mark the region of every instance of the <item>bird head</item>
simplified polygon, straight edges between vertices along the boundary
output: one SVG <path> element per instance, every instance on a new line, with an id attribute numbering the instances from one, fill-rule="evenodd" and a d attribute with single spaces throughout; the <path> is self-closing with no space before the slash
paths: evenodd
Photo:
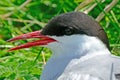
<path id="1" fill-rule="evenodd" d="M 81 12 L 67 12 L 69 13 L 62 14 L 51 19 L 48 23 L 42 30 L 38 31 L 36 31 L 25 34 L 20 35 L 8 40 L 9 42 L 23 39 L 35 38 L 39 38 L 40 40 L 35 41 L 26 43 L 10 49 L 9 51 L 18 50 L 18 49 L 27 48 L 34 46 L 45 46 L 52 49 L 57 48 L 61 46 L 62 46 L 66 45 L 70 47 L 71 46 L 73 46 L 75 48 L 78 43 L 84 43 L 84 41 L 86 41 L 86 37 L 82 37 L 85 36 L 95 37 L 101 40 L 107 47 L 109 50 L 109 45 L 107 36 L 103 29 L 94 19 L 87 15 Z M 89 39 L 87 40 L 88 42 L 89 40 Z M 94 42 L 93 40 L 92 42 Z"/>

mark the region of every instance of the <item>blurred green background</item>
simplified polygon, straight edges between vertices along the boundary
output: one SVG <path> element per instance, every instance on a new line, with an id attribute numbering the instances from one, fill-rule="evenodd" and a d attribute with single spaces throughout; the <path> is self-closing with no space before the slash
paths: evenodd
<path id="1" fill-rule="evenodd" d="M 8 49 L 17 45 L 22 44 L 26 42 L 32 40 L 22 40 L 11 43 L 5 41 L 13 37 L 24 33 L 31 32 L 37 30 L 39 30 L 46 25 L 49 20 L 53 17 L 58 15 L 62 13 L 65 13 L 73 11 L 80 11 L 85 13 L 91 16 L 99 22 L 106 32 L 108 36 L 112 53 L 119 56 L 120 54 L 120 1 L 118 0 L 0 0 L 0 80 L 39 80 L 40 75 L 43 68 L 44 63 L 46 62 L 51 55 L 51 51 L 49 49 L 45 48 L 38 47 L 34 47 L 27 49 L 23 49 L 11 52 L 6 51 L 8 50 Z"/>

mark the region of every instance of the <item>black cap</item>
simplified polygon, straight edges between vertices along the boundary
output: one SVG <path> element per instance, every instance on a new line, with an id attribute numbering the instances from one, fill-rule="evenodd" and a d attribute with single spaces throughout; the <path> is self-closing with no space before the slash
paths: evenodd
<path id="1" fill-rule="evenodd" d="M 58 16 L 57 16 L 50 20 L 48 24 L 44 27 L 41 33 L 44 35 L 57 36 L 69 35 L 76 34 L 85 34 L 89 36 L 94 36 L 98 37 L 102 42 L 103 40 L 103 43 L 105 43 L 109 50 L 109 43 L 108 38 L 105 32 L 101 26 L 100 26 L 98 22 L 97 22 L 91 17 L 81 12 L 67 12 L 69 13 L 62 14 Z"/>

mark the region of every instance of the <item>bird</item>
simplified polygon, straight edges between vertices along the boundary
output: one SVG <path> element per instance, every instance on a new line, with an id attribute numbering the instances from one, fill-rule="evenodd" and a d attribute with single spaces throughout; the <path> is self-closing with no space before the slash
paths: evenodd
<path id="1" fill-rule="evenodd" d="M 52 55 L 44 67 L 44 69 L 40 78 L 40 80 L 120 80 L 120 57 L 119 57 L 112 54 L 111 55 L 109 41 L 107 35 L 104 30 L 97 21 L 96 21 L 90 16 L 82 12 L 67 12 L 54 17 L 48 22 L 45 27 L 41 30 L 36 31 L 20 35 L 17 36 L 8 40 L 10 42 L 26 39 L 33 38 L 38 38 L 41 40 L 34 41 L 19 45 L 19 46 L 9 49 L 9 51 L 12 51 L 24 48 L 28 48 L 34 46 L 40 46 L 50 48 L 52 52 Z"/>

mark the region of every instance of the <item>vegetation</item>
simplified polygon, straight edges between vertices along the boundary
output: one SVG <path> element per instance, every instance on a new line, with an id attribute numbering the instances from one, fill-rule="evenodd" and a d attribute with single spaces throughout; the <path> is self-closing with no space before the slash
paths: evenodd
<path id="1" fill-rule="evenodd" d="M 84 12 L 93 17 L 101 24 L 107 33 L 109 38 L 111 50 L 112 53 L 119 56 L 120 54 L 120 6 L 120 1 L 118 0 L 0 0 L 0 80 L 38 80 L 44 65 L 45 61 L 47 61 L 51 54 L 50 50 L 46 48 L 37 47 L 33 47 L 28 49 L 24 49 L 11 52 L 8 52 L 8 49 L 14 46 L 25 43 L 26 42 L 32 40 L 23 40 L 11 43 L 7 42 L 7 40 L 13 37 L 24 33 L 31 32 L 36 30 L 40 30 L 51 18 L 62 13 L 65 13 L 73 11 L 80 11 Z"/>

